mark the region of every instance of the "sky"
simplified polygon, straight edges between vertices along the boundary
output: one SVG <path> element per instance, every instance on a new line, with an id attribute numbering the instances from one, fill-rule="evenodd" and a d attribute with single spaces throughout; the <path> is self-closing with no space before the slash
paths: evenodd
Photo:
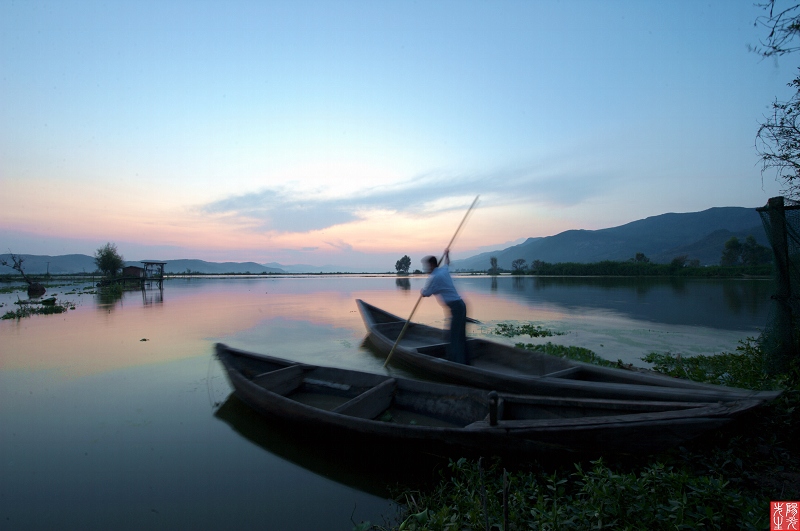
<path id="1" fill-rule="evenodd" d="M 694 212 L 721 206 L 760 207 L 782 190 L 772 173 L 763 174 L 753 141 L 773 101 L 788 99 L 799 61 L 795 55 L 766 60 L 751 51 L 768 33 L 753 23 L 765 12 L 752 0 L 598 1 L 267 1 L 141 0 L 136 2 L 0 0 L 0 251 L 22 254 L 92 254 L 108 241 L 128 260 L 192 259 L 338 266 L 366 271 L 393 271 L 395 261 L 407 253 L 415 264 L 425 255 L 442 253 L 476 196 L 481 198 L 451 248 L 454 259 L 569 230 L 606 228 L 669 212 Z"/>

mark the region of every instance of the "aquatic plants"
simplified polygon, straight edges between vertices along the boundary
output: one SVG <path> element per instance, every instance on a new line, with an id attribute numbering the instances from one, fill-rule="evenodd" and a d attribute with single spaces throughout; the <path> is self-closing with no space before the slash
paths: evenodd
<path id="1" fill-rule="evenodd" d="M 23 301 L 16 302 L 20 307 L 13 311 L 8 311 L 0 317 L 1 320 L 16 319 L 20 319 L 34 315 L 47 315 L 63 313 L 70 309 L 75 309 L 71 303 L 58 303 L 54 299 L 46 299 L 38 303 L 31 303 L 26 301 L 26 304 L 19 304 Z"/>
<path id="2" fill-rule="evenodd" d="M 496 325 L 492 333 L 510 338 L 521 335 L 527 335 L 532 338 L 537 337 L 548 337 L 556 335 L 564 335 L 564 332 L 555 332 L 533 323 L 529 323 L 521 325 L 516 325 L 512 323 L 503 323 L 501 322 Z"/>
<path id="3" fill-rule="evenodd" d="M 560 345 L 548 342 L 544 344 L 516 343 L 516 347 L 531 351 L 544 353 L 550 355 L 596 365 L 610 367 L 622 366 L 623 364 L 621 360 L 614 362 L 607 360 L 599 356 L 592 350 L 581 347 Z"/>
<path id="4" fill-rule="evenodd" d="M 654 370 L 671 376 L 684 378 L 699 382 L 729 385 L 757 390 L 772 388 L 781 382 L 771 379 L 764 369 L 762 354 L 755 338 L 750 337 L 740 342 L 734 353 L 723 353 L 709 356 L 705 355 L 685 356 L 668 352 L 663 353 L 653 352 L 643 357 L 642 360 L 652 364 Z"/>

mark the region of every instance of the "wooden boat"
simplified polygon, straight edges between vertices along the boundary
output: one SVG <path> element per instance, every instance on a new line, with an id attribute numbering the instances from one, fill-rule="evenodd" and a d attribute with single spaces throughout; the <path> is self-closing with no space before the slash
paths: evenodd
<path id="1" fill-rule="evenodd" d="M 224 367 L 237 397 L 264 416 L 307 431 L 316 439 L 327 444 L 334 440 L 376 444 L 378 448 L 397 446 L 446 456 L 479 455 L 540 456 L 553 453 L 594 455 L 650 452 L 681 443 L 706 431 L 720 427 L 742 413 L 759 405 L 761 400 L 744 400 L 721 403 L 634 401 L 511 395 L 473 388 L 299 363 L 243 351 L 217 343 L 216 355 Z"/>
<path id="2" fill-rule="evenodd" d="M 467 365 L 446 360 L 447 343 L 444 339 L 444 330 L 412 322 L 396 347 L 390 361 L 425 377 L 487 389 L 516 393 L 566 397 L 586 397 L 637 400 L 717 402 L 750 399 L 768 401 L 778 396 L 780 391 L 751 391 L 711 384 L 704 384 L 667 376 L 650 371 L 639 371 L 597 366 L 518 348 L 479 338 L 467 338 Z M 407 321 L 358 299 L 357 304 L 368 332 L 368 341 L 387 356 Z"/>

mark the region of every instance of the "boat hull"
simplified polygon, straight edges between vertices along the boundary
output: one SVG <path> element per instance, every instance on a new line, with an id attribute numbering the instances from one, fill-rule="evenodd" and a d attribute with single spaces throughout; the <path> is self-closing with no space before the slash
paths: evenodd
<path id="1" fill-rule="evenodd" d="M 368 332 L 368 341 L 385 356 L 394 350 L 390 361 L 422 376 L 448 382 L 507 392 L 567 397 L 619 399 L 623 400 L 694 401 L 704 402 L 750 400 L 770 401 L 781 393 L 776 391 L 753 391 L 693 382 L 646 371 L 640 371 L 597 366 L 521 349 L 482 339 L 469 338 L 467 342 L 468 364 L 458 364 L 445 359 L 446 345 L 442 340 L 443 330 L 416 323 L 410 323 L 399 343 L 395 345 L 397 339 L 406 323 L 404 319 L 384 311 L 358 299 L 357 304 Z"/>

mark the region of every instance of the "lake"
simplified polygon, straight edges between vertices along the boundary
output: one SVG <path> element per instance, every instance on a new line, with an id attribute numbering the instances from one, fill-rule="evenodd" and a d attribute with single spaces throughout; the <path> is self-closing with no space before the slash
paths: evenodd
<path id="1" fill-rule="evenodd" d="M 165 281 L 162 289 L 128 291 L 118 301 L 103 301 L 90 285 L 50 283 L 47 295 L 74 303 L 74 311 L 0 322 L 0 529 L 211 529 L 350 530 L 363 519 L 382 525 L 395 514 L 385 485 L 413 480 L 414 466 L 388 455 L 366 461 L 359 458 L 356 440 L 352 448 L 329 448 L 324 441 L 305 440 L 265 422 L 233 397 L 219 365 L 213 358 L 213 343 L 222 342 L 235 347 L 310 363 L 384 373 L 383 360 L 364 347 L 365 330 L 354 301 L 357 297 L 401 316 L 409 315 L 425 279 L 375 275 L 211 278 L 178 278 Z M 737 280 L 562 278 L 460 276 L 455 283 L 467 303 L 469 316 L 482 322 L 468 325 L 468 336 L 485 336 L 508 343 L 546 341 L 589 348 L 605 358 L 645 366 L 640 357 L 654 350 L 692 355 L 734 350 L 740 340 L 757 335 L 768 317 L 771 290 L 769 280 Z M 547 338 L 501 338 L 491 334 L 497 322 L 534 323 L 564 334 Z M 413 320 L 446 327 L 443 311 L 434 300 L 424 300 Z M 17 308 L 13 303 L 25 293 L 0 294 L 0 314 Z"/>

